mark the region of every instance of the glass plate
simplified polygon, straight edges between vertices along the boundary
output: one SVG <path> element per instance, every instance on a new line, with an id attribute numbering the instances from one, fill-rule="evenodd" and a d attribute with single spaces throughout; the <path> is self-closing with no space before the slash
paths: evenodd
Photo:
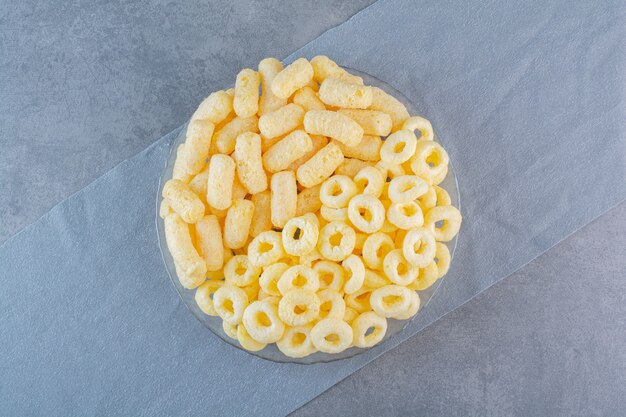
<path id="1" fill-rule="evenodd" d="M 218 317 L 209 316 L 204 314 L 197 305 L 194 298 L 195 290 L 185 289 L 180 283 L 177 277 L 173 260 L 165 242 L 164 223 L 159 216 L 159 208 L 163 184 L 172 177 L 172 171 L 178 145 L 184 142 L 186 129 L 182 128 L 172 145 L 165 169 L 161 177 L 156 202 L 156 223 L 160 248 L 165 265 L 171 280 L 180 297 L 191 313 L 206 327 L 226 343 L 238 349 L 244 350 L 239 344 L 237 340 L 232 339 L 224 333 L 222 326 L 222 320 Z M 286 363 L 312 364 L 339 360 L 352 357 L 368 350 L 354 347 L 337 354 L 329 354 L 318 352 L 303 358 L 290 358 L 281 353 L 273 343 L 258 352 L 246 352 L 252 355 L 275 362 Z M 361 76 L 366 84 L 381 88 L 395 97 L 405 105 L 411 115 L 419 115 L 418 110 L 404 95 L 388 84 L 370 75 L 357 70 L 345 68 L 352 73 Z M 460 201 L 456 176 L 451 162 L 450 161 L 448 175 L 440 185 L 448 191 L 453 205 L 460 209 Z M 445 275 L 426 290 L 418 292 L 420 297 L 420 310 L 415 317 L 423 311 L 445 277 Z M 382 342 L 403 330 L 411 320 L 401 320 L 388 319 L 388 330 Z M 453 260 L 457 240 L 456 236 L 452 241 L 447 243 Z M 445 142 L 440 141 L 435 132 L 435 140 L 439 142 L 445 147 Z"/>

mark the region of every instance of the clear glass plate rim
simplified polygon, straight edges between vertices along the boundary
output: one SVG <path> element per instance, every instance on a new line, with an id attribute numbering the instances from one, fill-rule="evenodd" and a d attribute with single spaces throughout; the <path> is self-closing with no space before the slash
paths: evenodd
<path id="1" fill-rule="evenodd" d="M 190 306 L 182 290 L 192 294 L 195 290 L 186 290 L 180 284 L 173 268 L 173 263 L 164 238 L 163 221 L 159 215 L 162 187 L 165 181 L 165 177 L 171 169 L 172 156 L 179 145 L 184 139 L 186 123 L 171 144 L 167 159 L 164 165 L 164 170 L 159 178 L 158 190 L 156 198 L 156 224 L 159 249 L 170 280 L 184 305 L 191 314 L 223 342 L 246 353 L 262 359 L 277 363 L 288 363 L 302 365 L 307 365 L 332 362 L 344 359 L 348 359 L 371 350 L 352 347 L 337 355 L 327 354 L 319 352 L 304 358 L 291 358 L 284 355 L 279 351 L 280 359 L 275 359 L 259 354 L 266 349 L 256 352 L 246 350 L 235 340 L 208 325 L 204 320 L 220 320 L 219 317 L 206 316 L 200 311 L 200 315 Z M 414 111 L 416 107 L 406 96 L 390 84 L 362 71 L 343 66 L 347 70 L 368 80 L 373 80 L 375 83 L 369 83 L 391 93 L 409 109 L 411 114 L 419 115 Z M 419 313 L 409 320 L 397 321 L 402 324 L 395 332 L 386 335 L 384 340 L 375 347 L 383 346 L 389 340 L 405 331 L 409 323 L 422 313 L 435 295 L 445 276 L 429 288 L 430 295 L 420 308 Z M 461 210 L 461 203 L 458 182 L 452 161 L 450 161 L 448 179 L 452 180 L 454 193 L 446 189 L 451 195 L 453 203 Z M 447 243 L 450 253 L 452 262 L 454 258 L 458 237 Z M 435 130 L 435 139 L 440 143 L 444 144 L 437 135 Z"/>

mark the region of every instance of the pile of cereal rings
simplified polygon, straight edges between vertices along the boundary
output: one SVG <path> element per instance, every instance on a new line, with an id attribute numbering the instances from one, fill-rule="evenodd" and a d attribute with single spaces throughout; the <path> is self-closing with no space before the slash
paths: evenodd
<path id="1" fill-rule="evenodd" d="M 173 258 L 181 285 L 195 291 L 195 300 L 204 314 L 221 317 L 224 332 L 247 350 L 258 351 L 273 343 L 288 357 L 301 358 L 318 351 L 335 355 L 350 347 L 369 348 L 380 342 L 387 332 L 388 319 L 408 320 L 420 310 L 419 294 L 448 272 L 451 256 L 445 243 L 457 236 L 462 218 L 446 190 L 439 186 L 448 173 L 449 154 L 435 141 L 431 123 L 421 116 L 411 116 L 401 102 L 381 89 L 365 85 L 361 77 L 351 74 L 324 55 L 309 60 L 300 58 L 284 68 L 276 58 L 263 59 L 256 70 L 244 69 L 237 75 L 234 89 L 214 92 L 201 103 L 188 124 L 185 142 L 178 147 L 172 178 L 163 185 L 160 209 L 168 248 Z"/>

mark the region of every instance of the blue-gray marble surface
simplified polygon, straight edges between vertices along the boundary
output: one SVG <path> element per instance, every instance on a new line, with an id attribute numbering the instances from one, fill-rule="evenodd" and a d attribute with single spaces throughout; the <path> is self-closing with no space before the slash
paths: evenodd
<path id="1" fill-rule="evenodd" d="M 211 87 L 229 86 L 238 68 L 255 65 L 264 56 L 284 57 L 330 28 L 341 23 L 373 1 L 268 2 L 230 1 L 198 2 L 46 1 L 5 1 L 0 7 L 0 244 L 36 219 L 56 204 L 182 123 Z M 296 416 L 333 415 L 626 415 L 626 284 L 626 206 L 624 202 L 515 273 L 294 412 Z"/>

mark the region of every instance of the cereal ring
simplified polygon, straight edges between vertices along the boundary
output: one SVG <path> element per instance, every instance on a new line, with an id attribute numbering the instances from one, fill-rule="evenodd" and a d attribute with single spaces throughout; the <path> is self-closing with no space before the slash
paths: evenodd
<path id="1" fill-rule="evenodd" d="M 360 194 L 351 199 L 348 206 L 348 217 L 353 225 L 359 230 L 366 233 L 374 233 L 380 230 L 383 225 L 385 218 L 385 209 L 382 203 L 376 197 L 365 194 Z"/>
<path id="2" fill-rule="evenodd" d="M 343 321 L 343 320 L 335 318 L 327 318 L 321 320 L 313 326 L 310 335 L 313 345 L 320 351 L 326 353 L 338 353 L 346 349 L 351 345 L 353 337 L 352 327 Z"/>
<path id="3" fill-rule="evenodd" d="M 375 87 L 371 87 L 372 93 L 372 102 L 369 108 L 371 110 L 381 111 L 390 115 L 392 122 L 392 130 L 396 130 L 400 128 L 404 121 L 409 118 L 409 114 L 405 106 L 397 99 L 380 88 Z"/>
<path id="4" fill-rule="evenodd" d="M 422 117 L 418 116 L 413 116 L 406 120 L 402 125 L 402 129 L 406 129 L 415 132 L 415 130 L 419 130 L 420 134 L 419 140 L 426 141 L 434 141 L 434 136 L 433 129 L 431 123 L 426 119 Z"/>
<path id="5" fill-rule="evenodd" d="M 365 109 L 371 105 L 372 101 L 372 92 L 370 87 L 363 85 L 351 83 L 334 78 L 326 78 L 320 85 L 318 94 L 321 101 L 326 105 L 335 107 L 355 109 Z"/>
<path id="6" fill-rule="evenodd" d="M 358 347 L 363 348 L 369 348 L 379 343 L 385 336 L 387 329 L 387 320 L 374 312 L 371 311 L 360 314 L 352 321 L 351 325 L 353 332 L 353 344 Z"/>
<path id="7" fill-rule="evenodd" d="M 290 326 L 300 326 L 311 322 L 318 316 L 321 302 L 318 296 L 314 292 L 298 289 L 290 291 L 283 296 L 280 301 L 278 307 L 278 313 L 281 320 L 286 324 Z"/>
<path id="8" fill-rule="evenodd" d="M 278 281 L 286 270 L 289 269 L 289 265 L 285 263 L 279 262 L 271 265 L 267 266 L 260 276 L 259 281 L 261 287 L 264 292 L 272 296 L 280 296 L 281 294 L 277 286 Z"/>
<path id="9" fill-rule="evenodd" d="M 447 168 L 449 161 L 449 156 L 443 147 L 434 141 L 419 141 L 416 147 L 415 152 L 411 158 L 410 166 L 412 171 L 430 184 L 434 184 L 443 172 L 447 172 Z M 439 182 L 444 179 L 442 177 Z"/>
<path id="10" fill-rule="evenodd" d="M 409 230 L 401 229 L 399 229 L 395 232 L 394 243 L 396 247 L 402 249 L 402 247 L 405 237 Z"/>
<path id="11" fill-rule="evenodd" d="M 264 267 L 276 262 L 283 257 L 285 253 L 283 249 L 283 245 L 281 241 L 281 233 L 269 230 L 261 233 L 251 241 L 248 247 L 248 256 L 252 264 L 257 266 Z"/>
<path id="12" fill-rule="evenodd" d="M 295 130 L 270 147 L 263 156 L 263 166 L 270 172 L 276 172 L 288 169 L 293 162 L 305 155 L 313 148 L 312 140 L 308 134 L 302 130 Z"/>
<path id="13" fill-rule="evenodd" d="M 372 166 L 366 166 L 359 171 L 354 177 L 354 181 L 356 185 L 358 194 L 363 194 L 370 195 L 377 198 L 381 196 L 385 183 L 385 179 L 381 171 Z"/>
<path id="14" fill-rule="evenodd" d="M 314 214 L 308 213 L 303 216 L 290 219 L 285 225 L 282 231 L 282 241 L 286 253 L 296 256 L 302 256 L 312 251 L 316 247 L 319 235 L 318 220 Z"/>
<path id="15" fill-rule="evenodd" d="M 364 282 L 365 274 L 365 267 L 361 258 L 355 255 L 350 255 L 342 262 L 342 266 L 346 272 L 347 277 L 347 281 L 344 285 L 344 291 L 348 294 L 352 294 L 362 288 Z"/>
<path id="16" fill-rule="evenodd" d="M 248 241 L 249 233 L 254 211 L 254 204 L 249 200 L 239 198 L 239 199 L 234 200 L 228 212 L 224 222 L 224 232 L 223 236 L 224 240 L 224 246 L 233 249 L 239 249 L 244 247 Z"/>
<path id="17" fill-rule="evenodd" d="M 401 249 L 394 249 L 385 256 L 383 264 L 383 268 L 386 275 L 393 283 L 400 285 L 407 285 L 416 279 L 419 273 L 419 268 L 409 264 L 407 260 L 404 257 Z"/>
<path id="18" fill-rule="evenodd" d="M 259 89 L 261 81 L 261 75 L 252 69 L 247 68 L 240 71 L 237 76 L 235 84 L 235 88 L 233 102 L 233 108 L 237 116 L 242 117 L 249 117 L 254 116 L 258 111 L 259 105 Z"/>
<path id="19" fill-rule="evenodd" d="M 379 232 L 371 235 L 365 241 L 362 252 L 364 262 L 367 267 L 377 270 L 382 268 L 384 258 L 390 251 L 394 249 L 394 243 L 391 237 L 384 233 Z"/>
<path id="20" fill-rule="evenodd" d="M 274 297 L 278 299 L 280 298 L 276 296 L 273 296 L 264 291 L 259 284 L 259 288 L 260 288 L 257 295 L 257 300 L 261 301 L 268 298 L 273 297 Z M 259 280 L 260 282 L 260 279 Z"/>
<path id="21" fill-rule="evenodd" d="M 395 233 L 399 230 L 397 226 L 393 224 L 386 218 L 380 231 L 389 235 Z M 385 208 L 386 212 L 388 212 L 390 205 L 391 207 L 392 202 L 389 200 L 381 200 L 381 202 Z M 386 192 L 382 193 L 386 195 Z"/>
<path id="22" fill-rule="evenodd" d="M 425 267 L 420 269 L 418 277 L 412 282 L 406 287 L 408 288 L 420 291 L 428 288 L 435 283 L 438 278 L 438 267 L 436 262 L 434 260 Z"/>
<path id="23" fill-rule="evenodd" d="M 291 95 L 299 89 L 307 85 L 313 78 L 314 71 L 309 61 L 304 58 L 299 58 L 293 62 L 276 75 L 272 82 L 271 87 L 272 91 L 276 96 L 287 100 Z"/>
<path id="24" fill-rule="evenodd" d="M 241 289 L 245 292 L 248 297 L 248 302 L 251 303 L 257 300 L 258 298 L 258 294 L 260 290 L 260 286 L 259 285 L 256 281 L 251 284 L 247 286 L 241 287 Z"/>
<path id="25" fill-rule="evenodd" d="M 248 302 L 249 304 L 257 300 L 258 300 L 258 295 L 261 290 L 258 280 L 257 280 L 249 285 L 243 287 L 239 287 L 248 295 Z"/>
<path id="26" fill-rule="evenodd" d="M 406 320 L 416 315 L 419 310 L 420 304 L 420 299 L 418 294 L 414 291 L 410 291 L 410 297 L 411 301 L 409 307 L 405 313 L 400 313 L 393 318 L 400 320 Z"/>
<path id="27" fill-rule="evenodd" d="M 222 327 L 225 334 L 229 337 L 233 339 L 237 340 L 237 325 L 233 325 L 225 321 L 222 321 Z"/>
<path id="28" fill-rule="evenodd" d="M 318 220 L 320 229 L 325 226 L 328 222 L 326 219 L 325 220 L 321 214 L 321 209 L 320 207 L 320 212 L 315 213 Z M 346 213 L 346 221 L 347 219 L 347 211 Z"/>
<path id="29" fill-rule="evenodd" d="M 310 334 L 313 324 L 307 324 L 307 325 L 291 327 L 287 326 L 282 337 L 276 344 L 279 350 L 288 357 L 297 358 L 301 358 L 309 355 L 315 352 L 315 348 L 311 341 Z"/>
<path id="30" fill-rule="evenodd" d="M 342 109 L 338 111 L 346 115 L 358 123 L 363 128 L 365 135 L 386 136 L 391 132 L 392 124 L 391 116 L 383 112 L 372 110 L 346 109 Z"/>
<path id="31" fill-rule="evenodd" d="M 405 171 L 402 165 L 398 164 L 390 163 L 382 160 L 376 163 L 375 167 L 380 170 L 384 177 L 386 182 L 389 182 L 395 178 L 400 176 L 405 175 Z"/>
<path id="32" fill-rule="evenodd" d="M 206 314 L 212 316 L 217 316 L 218 314 L 214 307 L 213 301 L 211 297 L 224 283 L 223 281 L 219 280 L 209 280 L 204 282 L 201 286 L 197 288 L 194 298 L 199 308 Z"/>
<path id="33" fill-rule="evenodd" d="M 311 292 L 316 292 L 319 288 L 319 278 L 317 272 L 313 269 L 304 265 L 295 265 L 286 270 L 282 275 L 277 284 L 278 289 L 283 296 L 288 292 L 296 289 L 301 290 L 305 290 Z"/>
<path id="34" fill-rule="evenodd" d="M 296 257 L 291 255 L 285 254 L 278 262 L 286 263 L 287 265 L 292 266 L 299 264 L 299 257 Z"/>
<path id="35" fill-rule="evenodd" d="M 335 209 L 347 207 L 349 202 L 357 193 L 357 187 L 350 177 L 340 175 L 334 175 L 327 179 L 322 185 L 320 191 L 320 201 L 326 206 Z"/>
<path id="36" fill-rule="evenodd" d="M 379 315 L 386 318 L 393 318 L 405 314 L 410 309 L 412 297 L 411 295 L 412 291 L 403 286 L 397 285 L 388 285 L 374 290 L 371 295 L 370 302 L 372 309 Z"/>
<path id="37" fill-rule="evenodd" d="M 429 187 L 426 193 L 418 197 L 416 201 L 424 213 L 428 211 L 431 208 L 437 206 L 437 195 L 433 185 Z"/>
<path id="38" fill-rule="evenodd" d="M 413 228 L 422 226 L 424 223 L 424 217 L 421 209 L 417 203 L 411 201 L 407 203 L 392 203 L 387 211 L 387 218 L 391 224 L 401 229 L 407 230 Z"/>
<path id="39" fill-rule="evenodd" d="M 262 289 L 259 293 L 259 301 L 265 301 L 269 303 L 271 303 L 277 306 L 281 298 L 282 297 L 276 296 L 271 296 L 266 293 L 262 292 Z"/>
<path id="40" fill-rule="evenodd" d="M 414 175 L 403 175 L 394 178 L 389 184 L 387 193 L 390 200 L 395 203 L 408 203 L 413 201 L 428 191 L 429 185 L 419 177 Z"/>
<path id="41" fill-rule="evenodd" d="M 365 233 L 356 233 L 356 237 L 355 246 L 353 253 L 360 255 L 361 255 L 363 246 L 365 241 L 369 235 Z"/>
<path id="42" fill-rule="evenodd" d="M 402 251 L 405 259 L 412 265 L 419 268 L 424 268 L 433 261 L 436 253 L 436 248 L 435 239 L 432 233 L 429 229 L 421 227 L 419 228 L 410 229 L 403 240 Z"/>
<path id="43" fill-rule="evenodd" d="M 271 89 L 271 84 L 276 75 L 283 70 L 283 66 L 281 62 L 274 58 L 267 58 L 260 61 L 258 67 L 258 71 L 261 77 L 262 87 L 262 93 L 259 102 L 259 116 L 273 111 L 287 104 L 287 100 L 274 95 Z"/>
<path id="44" fill-rule="evenodd" d="M 318 292 L 317 294 L 320 299 L 321 304 L 320 305 L 319 318 L 323 319 L 326 318 L 335 318 L 342 319 L 345 313 L 346 304 L 344 300 L 339 292 L 328 288 Z"/>
<path id="45" fill-rule="evenodd" d="M 252 338 L 258 342 L 263 343 L 273 343 L 279 340 L 282 336 L 285 330 L 285 326 L 278 316 L 278 309 L 276 305 L 266 301 L 255 301 L 247 306 L 243 314 L 242 321 L 246 329 Z"/>
<path id="46" fill-rule="evenodd" d="M 224 273 L 226 282 L 232 285 L 240 287 L 247 286 L 257 281 L 262 271 L 261 267 L 254 265 L 246 255 L 235 255 L 226 264 L 224 268 Z"/>
<path id="47" fill-rule="evenodd" d="M 240 323 L 245 309 L 248 304 L 248 298 L 246 292 L 242 289 L 233 285 L 225 284 L 215 291 L 213 295 L 213 301 L 214 307 L 219 316 L 225 321 L 233 325 L 236 325 Z"/>
<path id="48" fill-rule="evenodd" d="M 252 338 L 247 330 L 243 324 L 239 324 L 237 327 L 237 334 L 236 332 L 237 339 L 243 348 L 249 351 L 257 351 L 261 350 L 266 347 L 266 344 L 258 342 Z"/>
<path id="49" fill-rule="evenodd" d="M 346 323 L 351 324 L 352 322 L 359 314 L 356 310 L 350 307 L 346 307 L 346 308 L 343 319 Z"/>
<path id="50" fill-rule="evenodd" d="M 302 265 L 311 266 L 313 262 L 322 259 L 322 256 L 317 249 L 318 248 L 315 248 L 306 254 L 299 257 L 296 262 L 302 264 Z"/>
<path id="51" fill-rule="evenodd" d="M 447 175 L 449 167 L 447 164 L 439 173 L 432 178 L 432 183 L 433 185 L 437 185 L 443 182 Z"/>
<path id="52" fill-rule="evenodd" d="M 373 290 L 370 288 L 363 287 L 352 294 L 346 295 L 345 298 L 346 305 L 359 313 L 369 311 L 371 310 L 370 299 L 371 294 Z"/>
<path id="53" fill-rule="evenodd" d="M 445 275 L 448 271 L 450 266 L 451 256 L 448 247 L 444 244 L 440 242 L 436 242 L 436 247 L 437 247 L 435 259 L 438 269 L 438 279 Z"/>
<path id="54" fill-rule="evenodd" d="M 318 82 L 322 82 L 327 78 L 336 78 L 348 82 L 359 84 L 363 84 L 362 78 L 349 73 L 326 56 L 320 55 L 313 58 L 310 62 L 314 71 L 314 79 Z"/>
<path id="55" fill-rule="evenodd" d="M 198 196 L 189 188 L 188 184 L 176 179 L 171 179 L 166 182 L 162 191 L 162 196 L 168 200 L 171 207 L 186 223 L 195 223 L 204 217 L 205 206 Z"/>
<path id="56" fill-rule="evenodd" d="M 328 110 L 311 110 L 306 113 L 304 117 L 304 127 L 306 132 L 310 134 L 326 136 L 336 140 L 350 147 L 357 146 L 363 138 L 363 130 L 359 124 L 344 114 Z"/>
<path id="57" fill-rule="evenodd" d="M 320 208 L 320 214 L 322 218 L 328 222 L 339 221 L 344 222 L 348 222 L 348 208 L 332 208 L 322 205 Z"/>
<path id="58" fill-rule="evenodd" d="M 366 287 L 370 289 L 374 289 L 389 285 L 392 283 L 388 278 L 381 274 L 377 271 L 370 270 L 369 268 L 365 270 L 363 287 Z"/>
<path id="59" fill-rule="evenodd" d="M 354 248 L 356 240 L 356 235 L 354 230 L 345 223 L 337 221 L 333 221 L 322 227 L 318 242 L 318 248 L 320 252 L 326 259 L 334 261 L 341 261 L 350 255 Z"/>
<path id="60" fill-rule="evenodd" d="M 429 210 L 424 217 L 424 225 L 434 233 L 435 240 L 440 241 L 447 242 L 453 239 L 458 234 L 462 220 L 461 212 L 454 206 L 436 206 Z M 441 226 L 436 225 L 440 222 L 442 222 Z"/>
<path id="61" fill-rule="evenodd" d="M 177 272 L 180 282 L 186 288 L 196 288 L 204 282 L 206 271 L 206 265 L 193 245 L 189 231 L 189 227 L 177 213 L 173 213 L 164 218 L 164 228 L 167 245 L 177 267 Z"/>
<path id="62" fill-rule="evenodd" d="M 297 129 L 301 125 L 302 125 L 305 114 L 304 109 L 296 104 L 290 103 L 270 113 L 265 114 L 259 118 L 259 130 L 264 137 L 270 139 L 282 136 Z"/>
<path id="63" fill-rule="evenodd" d="M 411 159 L 411 158 L 415 151 L 417 144 L 417 139 L 412 131 L 406 130 L 400 130 L 389 135 L 381 147 L 380 154 L 382 160 L 391 164 L 401 164 Z"/>
<path id="64" fill-rule="evenodd" d="M 336 291 L 340 291 L 344 284 L 345 276 L 344 269 L 339 264 L 328 261 L 318 261 L 312 268 L 317 271 L 319 278 L 321 290 L 328 289 Z"/>
<path id="65" fill-rule="evenodd" d="M 451 199 L 449 194 L 444 188 L 437 186 L 439 185 L 435 185 L 431 188 L 433 188 L 436 195 L 436 205 L 439 206 L 447 206 L 451 205 Z"/>

